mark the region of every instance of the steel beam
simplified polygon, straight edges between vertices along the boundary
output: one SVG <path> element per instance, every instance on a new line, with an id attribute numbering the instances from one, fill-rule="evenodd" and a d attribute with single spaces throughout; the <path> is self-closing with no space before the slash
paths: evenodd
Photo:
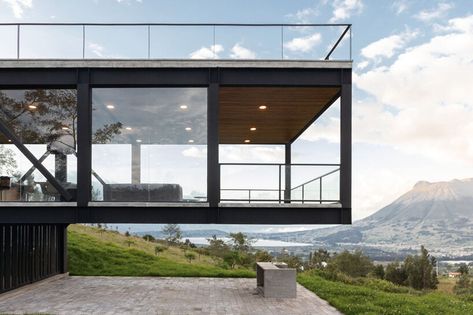
<path id="1" fill-rule="evenodd" d="M 0 130 L 6 137 L 12 141 L 12 142 L 18 149 L 33 165 L 43 175 L 60 194 L 66 201 L 71 201 L 72 197 L 62 186 L 56 179 L 39 161 L 26 147 L 16 135 L 7 125 L 1 118 L 0 121 Z"/>

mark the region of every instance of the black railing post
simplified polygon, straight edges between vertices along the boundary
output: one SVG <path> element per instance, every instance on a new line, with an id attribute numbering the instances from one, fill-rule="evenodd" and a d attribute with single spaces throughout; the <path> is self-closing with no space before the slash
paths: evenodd
<path id="1" fill-rule="evenodd" d="M 286 203 L 290 203 L 291 197 L 291 145 L 290 143 L 285 145 L 285 181 L 284 202 Z"/>

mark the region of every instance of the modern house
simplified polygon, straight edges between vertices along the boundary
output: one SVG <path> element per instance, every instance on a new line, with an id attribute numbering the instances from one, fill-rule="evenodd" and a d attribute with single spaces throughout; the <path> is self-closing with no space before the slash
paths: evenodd
<path id="1" fill-rule="evenodd" d="M 72 223 L 202 223 L 243 224 L 351 224 L 351 25 L 341 24 L 334 25 L 150 24 L 36 24 L 2 24 L 16 35 L 12 42 L 15 49 L 11 58 L 0 60 L 0 171 L 1 179 L 0 224 L 1 264 L 0 293 L 66 270 L 66 227 Z M 339 156 L 332 161 L 319 162 L 317 156 L 309 163 L 294 163 L 293 143 L 335 103 L 339 104 Z M 249 53 L 245 59 L 219 57 L 221 49 L 216 33 L 227 28 L 270 28 L 276 31 L 277 57 L 263 55 L 263 60 Z M 144 55 L 139 58 L 90 57 L 88 53 L 92 28 L 137 27 L 145 33 Z M 156 46 L 153 34 L 163 28 L 207 29 L 212 39 L 202 59 L 181 58 L 177 59 L 161 58 L 152 52 Z M 80 46 L 79 56 L 68 59 L 23 54 L 25 32 L 41 28 L 65 27 L 78 30 Z M 292 47 L 287 42 L 298 43 L 297 38 L 287 38 L 301 28 L 301 34 L 311 28 L 326 28 L 337 33 L 324 55 L 306 60 L 288 56 Z M 233 146 L 244 152 L 267 146 L 281 153 L 282 160 L 268 162 L 226 159 L 225 155 Z M 350 51 L 345 58 L 333 59 L 336 49 L 344 48 Z M 183 38 L 174 37 L 174 41 L 186 42 Z"/>

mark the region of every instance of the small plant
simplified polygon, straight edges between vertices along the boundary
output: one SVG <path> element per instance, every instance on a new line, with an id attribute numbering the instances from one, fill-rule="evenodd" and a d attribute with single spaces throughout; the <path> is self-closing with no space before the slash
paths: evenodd
<path id="1" fill-rule="evenodd" d="M 128 246 L 128 247 L 132 247 L 130 246 L 135 244 L 136 243 L 132 240 L 128 239 L 127 238 L 126 243 Z"/>
<path id="2" fill-rule="evenodd" d="M 185 257 L 188 261 L 189 263 L 193 262 L 191 261 L 196 259 L 196 255 L 192 252 L 186 252 L 185 255 Z"/>
<path id="3" fill-rule="evenodd" d="M 155 246 L 155 255 L 158 256 L 158 254 L 163 252 L 165 249 L 163 246 L 157 245 L 159 246 Z"/>

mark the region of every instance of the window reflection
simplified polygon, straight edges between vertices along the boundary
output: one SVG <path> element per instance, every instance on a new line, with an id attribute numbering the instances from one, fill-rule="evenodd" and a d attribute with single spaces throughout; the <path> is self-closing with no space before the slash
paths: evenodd
<path id="1" fill-rule="evenodd" d="M 207 170 L 206 153 L 207 131 L 207 88 L 95 88 L 93 92 L 93 155 L 92 200 L 96 201 L 195 202 L 206 201 L 206 182 Z"/>
<path id="2" fill-rule="evenodd" d="M 55 183 L 46 179 L 45 175 L 37 170 L 15 145 L 13 140 L 0 133 L 0 175 L 9 179 L 9 187 L 3 187 L 1 194 L 1 201 L 64 201 L 64 195 L 54 187 L 56 183 L 75 199 L 76 191 L 77 166 L 76 159 L 77 135 L 77 110 L 76 91 L 69 89 L 35 89 L 33 90 L 0 90 L 0 123 L 10 129 L 27 149 L 35 156 L 54 178 Z"/>

